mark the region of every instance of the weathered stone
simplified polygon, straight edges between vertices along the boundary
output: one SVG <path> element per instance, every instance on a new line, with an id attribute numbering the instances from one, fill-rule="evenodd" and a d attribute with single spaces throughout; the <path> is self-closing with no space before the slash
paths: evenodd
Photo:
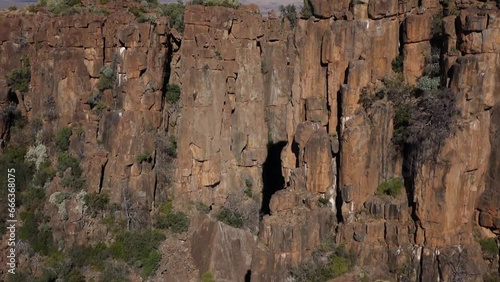
<path id="1" fill-rule="evenodd" d="M 324 129 L 320 129 L 313 133 L 304 150 L 304 161 L 306 165 L 306 187 L 309 192 L 325 193 L 332 184 L 333 177 L 332 164 L 331 166 L 332 158 L 329 137 Z"/>

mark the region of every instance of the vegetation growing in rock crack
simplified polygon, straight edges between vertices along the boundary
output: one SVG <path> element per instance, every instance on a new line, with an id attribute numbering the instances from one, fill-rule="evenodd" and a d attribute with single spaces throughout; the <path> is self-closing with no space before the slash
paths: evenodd
<path id="1" fill-rule="evenodd" d="M 181 89 L 179 85 L 175 84 L 168 84 L 166 87 L 165 96 L 166 100 L 171 103 L 177 103 L 180 98 L 181 93 Z"/>
<path id="2" fill-rule="evenodd" d="M 108 89 L 110 89 L 113 87 L 114 79 L 114 73 L 113 69 L 109 66 L 104 66 L 101 70 L 99 79 L 97 84 L 97 88 L 101 91 Z"/>

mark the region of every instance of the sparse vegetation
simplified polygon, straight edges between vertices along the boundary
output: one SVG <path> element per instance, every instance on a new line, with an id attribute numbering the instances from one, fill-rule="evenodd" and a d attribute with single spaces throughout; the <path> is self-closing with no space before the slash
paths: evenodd
<path id="1" fill-rule="evenodd" d="M 51 13 L 58 15 L 69 15 L 74 14 L 79 12 L 81 7 L 82 7 L 82 3 L 81 0 L 49 0 L 45 1 L 40 1 L 39 4 L 41 6 L 46 6 Z"/>
<path id="2" fill-rule="evenodd" d="M 52 232 L 48 224 L 44 223 L 47 222 L 41 213 L 32 211 L 26 211 L 21 213 L 22 226 L 19 229 L 19 239 L 28 241 L 31 247 L 34 251 L 43 255 L 47 255 L 51 252 L 55 251 L 55 246 L 53 241 Z"/>
<path id="3" fill-rule="evenodd" d="M 307 19 L 308 19 L 313 16 L 313 8 L 310 0 L 303 0 L 303 7 L 301 11 L 302 18 Z"/>
<path id="4" fill-rule="evenodd" d="M 292 278 L 296 281 L 324 282 L 339 276 L 348 272 L 354 264 L 354 258 L 350 253 L 346 251 L 344 245 L 336 245 L 333 238 L 328 238 L 312 253 L 312 259 L 301 264 L 290 272 Z"/>
<path id="5" fill-rule="evenodd" d="M 208 271 L 204 273 L 203 274 L 201 278 L 201 281 L 204 282 L 215 282 L 215 280 L 212 273 Z"/>
<path id="6" fill-rule="evenodd" d="M 173 158 L 177 157 L 177 144 L 176 139 L 174 135 L 170 135 L 169 138 L 168 143 L 166 149 L 167 155 Z"/>
<path id="7" fill-rule="evenodd" d="M 89 97 L 85 103 L 86 105 L 87 103 L 90 107 L 92 109 L 97 106 L 98 106 L 101 101 L 102 97 L 102 93 L 101 92 L 97 92 L 93 94 L 93 95 Z"/>
<path id="8" fill-rule="evenodd" d="M 231 210 L 227 208 L 224 208 L 217 214 L 216 219 L 228 225 L 238 228 L 242 228 L 244 224 L 244 219 L 242 214 L 235 210 Z"/>
<path id="9" fill-rule="evenodd" d="M 109 248 L 111 256 L 116 259 L 120 259 L 126 262 L 130 265 L 140 266 L 142 268 L 141 275 L 145 277 L 149 276 L 155 272 L 161 259 L 161 255 L 157 250 L 159 243 L 165 239 L 165 236 L 161 233 L 155 230 L 148 230 L 142 231 L 132 231 L 122 232 L 116 235 L 114 243 Z"/>
<path id="10" fill-rule="evenodd" d="M 181 94 L 181 89 L 179 85 L 175 84 L 168 84 L 166 87 L 165 97 L 167 101 L 171 103 L 175 103 L 178 102 L 179 99 Z"/>
<path id="11" fill-rule="evenodd" d="M 253 187 L 253 182 L 251 178 L 246 178 L 245 181 L 245 186 L 244 193 L 247 197 L 252 198 L 254 197 L 254 194 L 252 189 Z"/>
<path id="12" fill-rule="evenodd" d="M 172 202 L 168 201 L 160 207 L 159 212 L 156 218 L 156 227 L 163 229 L 168 229 L 175 233 L 181 233 L 187 231 L 189 227 L 190 222 L 188 217 L 185 213 L 178 211 L 173 210 Z"/>
<path id="13" fill-rule="evenodd" d="M 429 91 L 438 89 L 438 88 L 440 85 L 440 79 L 439 77 L 435 77 L 423 76 L 417 82 L 417 88 L 424 91 Z"/>
<path id="14" fill-rule="evenodd" d="M 60 152 L 68 151 L 70 143 L 70 138 L 72 134 L 72 128 L 68 127 L 64 127 L 64 128 L 59 129 L 56 135 L 56 139 L 55 141 L 57 150 Z"/>
<path id="15" fill-rule="evenodd" d="M 97 88 L 101 91 L 103 91 L 107 89 L 111 89 L 113 87 L 114 79 L 114 73 L 113 69 L 109 66 L 104 66 L 101 70 L 100 76 L 97 84 Z M 129 12 L 131 8 L 130 7 Z"/>
<path id="16" fill-rule="evenodd" d="M 96 269 L 100 270 L 104 270 L 103 267 L 104 261 L 110 256 L 108 247 L 104 243 L 100 242 L 93 246 L 80 245 L 74 244 L 68 251 L 68 257 L 75 267 L 79 267 L 91 266 Z"/>
<path id="17" fill-rule="evenodd" d="M 79 162 L 76 158 L 72 156 L 67 152 L 59 152 L 58 155 L 58 160 L 57 167 L 60 173 L 65 177 L 61 180 L 61 184 L 66 187 L 71 187 L 76 190 L 80 189 L 84 186 L 85 180 L 81 177 L 83 172 L 79 164 Z M 65 175 L 65 173 L 68 168 L 70 168 L 72 172 L 68 175 Z"/>
<path id="18" fill-rule="evenodd" d="M 497 240 L 494 238 L 487 238 L 489 239 L 485 239 L 479 240 L 483 254 L 484 257 L 488 259 L 492 259 L 498 256 L 499 254 L 499 248 L 497 244 Z"/>
<path id="19" fill-rule="evenodd" d="M 171 3 L 162 5 L 159 6 L 162 15 L 168 17 L 170 26 L 174 28 L 178 31 L 182 33 L 184 30 L 184 13 L 185 7 L 184 3 L 180 0 L 177 1 L 179 2 L 175 3 Z"/>
<path id="20" fill-rule="evenodd" d="M 204 214 L 206 214 L 210 213 L 210 207 L 204 203 L 199 201 L 200 202 L 196 202 L 195 206 L 198 211 Z"/>
<path id="21" fill-rule="evenodd" d="M 327 198 L 319 198 L 318 201 L 318 203 L 320 207 L 324 207 L 328 206 L 329 202 L 329 199 Z"/>
<path id="22" fill-rule="evenodd" d="M 233 8 L 237 8 L 240 6 L 240 2 L 237 0 L 193 0 L 189 2 L 189 4 L 194 5 L 214 6 L 220 6 Z"/>
<path id="23" fill-rule="evenodd" d="M 9 11 L 13 11 L 17 10 L 17 6 L 13 5 L 11 6 L 9 6 L 8 9 Z"/>
<path id="24" fill-rule="evenodd" d="M 91 194 L 85 194 L 84 199 L 85 205 L 92 215 L 95 215 L 107 209 L 109 205 L 109 195 L 105 193 L 95 193 Z"/>
<path id="25" fill-rule="evenodd" d="M 403 66 L 404 58 L 401 54 L 394 58 L 391 64 L 392 64 L 392 68 L 395 73 L 399 74 L 403 73 Z"/>
<path id="26" fill-rule="evenodd" d="M 137 160 L 137 161 L 139 164 L 143 162 L 150 162 L 152 161 L 152 157 L 150 152 L 146 151 L 147 152 L 144 152 L 138 155 Z"/>
<path id="27" fill-rule="evenodd" d="M 25 94 L 28 92 L 31 79 L 31 75 L 30 62 L 28 56 L 21 58 L 21 66 L 12 70 L 12 71 L 7 74 L 7 82 L 9 86 L 13 91 L 17 91 L 23 94 Z"/>
<path id="28" fill-rule="evenodd" d="M 290 23 L 292 27 L 295 27 L 297 22 L 297 16 L 296 9 L 295 5 L 291 4 L 290 4 L 286 6 L 281 5 L 279 8 L 280 14 L 281 19 L 284 20 L 286 17 Z"/>
<path id="29" fill-rule="evenodd" d="M 383 182 L 378 186 L 376 194 L 379 195 L 388 195 L 394 197 L 396 197 L 401 194 L 401 193 L 404 189 L 404 187 L 402 179 L 398 177 L 394 178 L 392 178 L 388 180 Z"/>

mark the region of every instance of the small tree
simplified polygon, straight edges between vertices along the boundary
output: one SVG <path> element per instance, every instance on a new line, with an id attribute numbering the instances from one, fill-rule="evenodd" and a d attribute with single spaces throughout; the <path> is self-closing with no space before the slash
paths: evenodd
<path id="1" fill-rule="evenodd" d="M 31 78 L 30 62 L 28 57 L 23 57 L 21 60 L 21 66 L 13 70 L 7 74 L 7 82 L 9 86 L 10 86 L 12 90 L 17 91 L 23 94 L 27 93 L 29 89 L 29 85 Z"/>
<path id="2" fill-rule="evenodd" d="M 292 27 L 295 27 L 297 20 L 296 8 L 295 5 L 291 4 L 290 4 L 286 6 L 281 5 L 279 9 L 280 11 L 280 15 L 283 21 L 285 18 L 288 19 Z"/>

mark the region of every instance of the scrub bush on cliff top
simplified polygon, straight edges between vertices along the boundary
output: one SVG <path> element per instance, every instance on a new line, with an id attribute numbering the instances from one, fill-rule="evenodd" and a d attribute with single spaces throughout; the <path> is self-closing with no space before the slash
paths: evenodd
<path id="1" fill-rule="evenodd" d="M 162 15 L 168 17 L 169 19 L 170 26 L 174 28 L 178 31 L 182 33 L 184 30 L 184 14 L 185 6 L 181 0 L 180 0 L 176 3 L 171 3 L 162 5 L 159 7 Z"/>
<path id="2" fill-rule="evenodd" d="M 237 8 L 240 6 L 240 2 L 237 0 L 192 0 L 192 1 L 188 3 L 194 5 L 214 6 L 220 6 L 233 8 Z"/>

